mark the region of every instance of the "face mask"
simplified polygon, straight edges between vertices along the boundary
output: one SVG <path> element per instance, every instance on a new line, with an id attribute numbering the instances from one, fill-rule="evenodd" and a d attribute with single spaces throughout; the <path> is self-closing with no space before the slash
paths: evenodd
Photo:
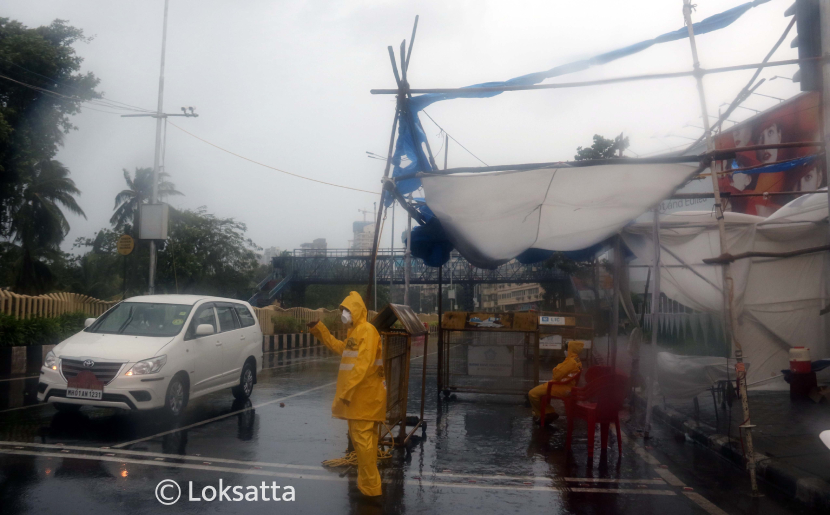
<path id="1" fill-rule="evenodd" d="M 352 318 L 350 312 L 346 310 L 344 310 L 341 314 L 341 320 L 343 324 L 347 325 L 352 322 Z"/>

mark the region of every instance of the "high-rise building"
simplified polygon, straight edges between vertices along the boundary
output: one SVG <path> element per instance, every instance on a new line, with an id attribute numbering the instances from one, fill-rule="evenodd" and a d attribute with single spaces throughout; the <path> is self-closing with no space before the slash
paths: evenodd
<path id="1" fill-rule="evenodd" d="M 353 223 L 353 230 L 354 238 L 352 241 L 351 249 L 356 250 L 364 250 L 371 251 L 374 242 L 375 222 L 369 221 L 357 221 Z"/>
<path id="2" fill-rule="evenodd" d="M 305 243 L 301 244 L 300 249 L 303 256 L 325 256 L 327 249 L 327 243 L 325 238 L 318 238 L 309 243 Z"/>
<path id="3" fill-rule="evenodd" d="M 279 256 L 282 250 L 278 247 L 270 247 L 268 248 L 264 249 L 263 253 L 259 261 L 261 265 L 262 264 L 267 264 L 265 265 L 271 264 L 272 258 Z"/>

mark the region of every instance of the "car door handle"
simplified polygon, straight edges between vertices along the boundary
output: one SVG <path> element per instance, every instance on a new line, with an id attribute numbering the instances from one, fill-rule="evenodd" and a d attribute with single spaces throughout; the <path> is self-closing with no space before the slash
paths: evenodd
<path id="1" fill-rule="evenodd" d="M 216 342 L 216 346 L 222 346 L 222 343 L 220 342 Z"/>
<path id="2" fill-rule="evenodd" d="M 240 340 L 244 340 L 246 339 L 244 335 L 241 335 L 240 338 Z"/>

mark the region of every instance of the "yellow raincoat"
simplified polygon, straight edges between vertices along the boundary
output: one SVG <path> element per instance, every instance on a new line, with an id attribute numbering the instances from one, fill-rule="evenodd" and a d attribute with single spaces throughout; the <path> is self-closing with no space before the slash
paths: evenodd
<path id="1" fill-rule="evenodd" d="M 332 406 L 332 416 L 348 420 L 350 437 L 358 458 L 358 487 L 364 495 L 375 496 L 381 495 L 381 479 L 377 469 L 377 455 L 378 423 L 386 420 L 387 395 L 383 367 L 382 343 L 375 327 L 367 321 L 367 310 L 360 295 L 353 290 L 340 306 L 350 311 L 353 320 L 345 342 L 335 339 L 321 321 L 311 328 L 311 333 L 334 352 L 342 356 L 340 363 L 335 396 Z"/>
<path id="2" fill-rule="evenodd" d="M 560 381 L 569 377 L 574 379 L 551 387 L 551 395 L 554 397 L 566 397 L 570 394 L 570 390 L 576 385 L 575 379 L 582 366 L 579 355 L 583 349 L 584 345 L 583 341 L 573 340 L 568 343 L 568 352 L 565 360 L 556 366 L 552 371 L 552 381 Z M 547 383 L 542 383 L 531 390 L 528 394 L 534 416 L 540 416 L 540 404 L 542 396 L 547 394 Z M 554 408 L 546 408 L 546 414 L 555 413 Z"/>

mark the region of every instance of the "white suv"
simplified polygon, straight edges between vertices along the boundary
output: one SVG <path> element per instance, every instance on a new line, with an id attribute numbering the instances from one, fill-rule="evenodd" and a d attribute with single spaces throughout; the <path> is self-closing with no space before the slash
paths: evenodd
<path id="1" fill-rule="evenodd" d="M 262 366 L 262 333 L 249 303 L 230 299 L 189 295 L 155 295 L 130 298 L 118 304 L 96 319 L 87 319 L 85 329 L 57 345 L 45 358 L 38 386 L 38 400 L 51 403 L 60 411 L 73 411 L 84 405 L 140 410 L 162 408 L 172 416 L 181 415 L 189 400 L 222 389 L 231 388 L 235 397 L 241 399 L 249 398 Z"/>

